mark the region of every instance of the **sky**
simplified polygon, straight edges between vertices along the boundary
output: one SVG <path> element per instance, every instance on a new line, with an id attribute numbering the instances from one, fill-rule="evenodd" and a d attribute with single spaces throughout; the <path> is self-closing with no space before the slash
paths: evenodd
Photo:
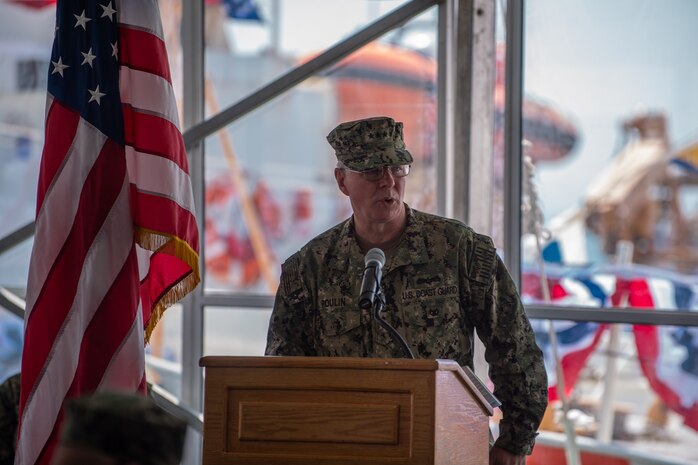
<path id="1" fill-rule="evenodd" d="M 283 54 L 294 56 L 300 56 L 326 48 L 364 27 L 369 22 L 385 14 L 406 3 L 408 0 L 344 0 L 340 1 L 314 0 L 257 0 L 258 5 L 267 23 L 263 24 L 251 22 L 235 21 L 228 30 L 238 53 L 251 53 L 269 45 L 272 41 L 271 28 L 278 27 L 278 47 Z M 278 2 L 281 20 L 278 25 L 274 24 L 273 7 L 274 2 Z M 330 22 L 329 18 L 337 18 Z"/>
<path id="2" fill-rule="evenodd" d="M 694 26 L 698 13 L 698 2 L 691 0 L 587 0 L 578 2 L 551 0 L 527 0 L 526 5 L 525 34 L 525 93 L 540 97 L 566 115 L 575 123 L 580 139 L 575 151 L 564 160 L 538 167 L 539 184 L 546 221 L 567 209 L 580 205 L 586 188 L 620 148 L 623 140 L 619 126 L 623 120 L 643 111 L 659 111 L 667 115 L 670 144 L 677 149 L 698 140 L 698 64 L 695 47 L 698 42 L 698 29 Z"/>

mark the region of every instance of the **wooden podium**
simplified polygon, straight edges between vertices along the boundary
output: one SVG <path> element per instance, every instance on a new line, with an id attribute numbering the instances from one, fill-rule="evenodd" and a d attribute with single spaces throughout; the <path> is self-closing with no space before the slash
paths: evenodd
<path id="1" fill-rule="evenodd" d="M 488 416 L 492 415 L 492 407 L 486 397 L 487 393 L 453 361 L 442 360 L 300 357 L 230 357 L 206 356 L 199 362 L 205 369 L 203 465 L 432 465 L 487 465 L 489 447 Z"/>

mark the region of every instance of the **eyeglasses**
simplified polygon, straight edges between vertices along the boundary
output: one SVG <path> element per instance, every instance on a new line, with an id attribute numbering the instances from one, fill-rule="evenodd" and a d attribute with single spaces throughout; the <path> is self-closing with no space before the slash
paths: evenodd
<path id="1" fill-rule="evenodd" d="M 377 168 L 361 171 L 354 170 L 347 168 L 347 170 L 352 171 L 361 175 L 365 180 L 373 182 L 377 181 L 383 178 L 386 168 L 394 178 L 399 178 L 404 177 L 408 175 L 410 171 L 411 165 L 394 165 L 392 166 L 385 166 Z"/>

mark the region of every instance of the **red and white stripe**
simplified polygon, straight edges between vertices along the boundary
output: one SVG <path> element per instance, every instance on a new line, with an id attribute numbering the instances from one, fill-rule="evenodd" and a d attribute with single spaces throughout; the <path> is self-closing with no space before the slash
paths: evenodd
<path id="1" fill-rule="evenodd" d="M 678 328 L 667 326 L 634 325 L 633 329 L 637 351 L 637 355 L 640 366 L 651 387 L 667 407 L 682 416 L 685 425 L 698 431 L 698 376 L 688 370 L 682 369 L 681 364 L 688 356 L 693 347 L 681 346 L 675 341 L 673 333 Z M 619 280 L 619 294 L 624 292 L 628 294 L 628 306 L 650 310 L 654 308 L 677 310 L 676 288 L 670 280 L 659 278 L 636 278 L 628 280 Z M 698 332 L 693 327 L 686 330 L 693 333 L 698 339 Z"/>
<path id="2" fill-rule="evenodd" d="M 47 101 L 46 134 L 38 189 L 36 232 L 29 273 L 25 326 L 25 346 L 22 363 L 20 429 L 15 461 L 17 465 L 49 464 L 61 417 L 61 409 L 65 399 L 97 390 L 145 391 L 144 328 L 152 329 L 151 317 L 198 284 L 198 232 L 185 150 L 181 136 L 156 0 L 120 0 L 120 82 L 127 147 L 120 146 L 52 97 Z M 159 250 L 143 254 L 133 236 L 149 239 L 141 245 Z M 139 271 L 139 257 L 149 258 Z"/>

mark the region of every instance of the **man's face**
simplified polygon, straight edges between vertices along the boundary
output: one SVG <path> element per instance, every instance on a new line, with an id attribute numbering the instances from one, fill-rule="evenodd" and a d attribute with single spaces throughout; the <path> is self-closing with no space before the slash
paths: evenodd
<path id="1" fill-rule="evenodd" d="M 386 166 L 381 177 L 376 180 L 369 180 L 361 173 L 343 169 L 335 169 L 335 176 L 339 188 L 350 200 L 356 221 L 365 226 L 376 224 L 385 224 L 395 221 L 402 221 L 404 189 L 406 177 L 395 177 Z"/>

